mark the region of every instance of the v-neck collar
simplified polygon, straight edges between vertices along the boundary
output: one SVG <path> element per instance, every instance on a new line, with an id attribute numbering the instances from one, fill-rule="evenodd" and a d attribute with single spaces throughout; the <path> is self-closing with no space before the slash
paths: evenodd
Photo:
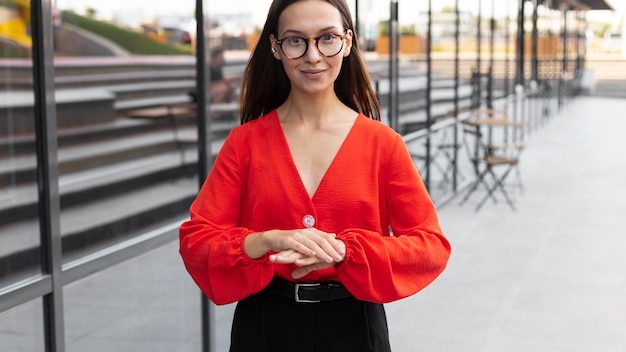
<path id="1" fill-rule="evenodd" d="M 303 182 L 299 171 L 294 160 L 284 131 L 280 122 L 278 114 L 275 109 L 273 112 L 273 118 L 275 125 L 279 132 L 280 137 L 280 148 L 284 150 L 289 157 L 289 165 L 288 167 L 293 176 L 298 182 L 300 190 L 312 203 L 320 192 L 332 172 L 339 157 L 341 157 L 343 151 L 351 138 L 351 136 L 354 132 L 356 126 L 363 117 L 363 115 L 359 113 L 332 160 L 322 177 L 313 194 L 310 196 Z"/>

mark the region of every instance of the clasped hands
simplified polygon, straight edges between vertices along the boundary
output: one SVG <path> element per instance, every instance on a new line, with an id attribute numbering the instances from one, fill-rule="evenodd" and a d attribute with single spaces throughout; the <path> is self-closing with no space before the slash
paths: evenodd
<path id="1" fill-rule="evenodd" d="M 328 268 L 338 263 L 343 261 L 346 251 L 346 247 L 344 242 L 336 238 L 336 234 L 324 232 L 314 228 L 304 228 L 306 229 L 286 230 L 273 230 L 261 233 L 255 236 L 266 250 L 265 252 L 272 251 L 277 252 L 269 256 L 270 262 L 277 264 L 294 264 L 299 267 L 290 274 L 295 280 L 303 277 L 313 271 Z M 249 244 L 243 243 L 250 255 Z M 256 242 L 253 238 L 249 238 L 254 242 Z"/>

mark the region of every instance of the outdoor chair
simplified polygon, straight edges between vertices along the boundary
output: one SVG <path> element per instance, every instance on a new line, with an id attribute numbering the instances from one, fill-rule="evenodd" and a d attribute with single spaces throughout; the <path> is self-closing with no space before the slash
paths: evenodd
<path id="1" fill-rule="evenodd" d="M 472 118 L 462 121 L 464 135 L 473 139 L 474 144 L 473 148 L 468 148 L 474 152 L 470 157 L 476 174 L 476 179 L 461 202 L 462 206 L 481 185 L 485 186 L 486 194 L 477 204 L 476 208 L 477 212 L 490 197 L 497 204 L 496 192 L 501 193 L 505 200 L 514 211 L 515 209 L 514 201 L 505 186 L 505 182 L 513 170 L 516 170 L 520 187 L 523 188 L 518 168 L 520 156 L 525 144 L 518 140 L 513 139 L 511 131 L 523 128 L 523 124 L 510 121 L 507 117 L 505 110 L 497 110 L 490 109 L 477 112 Z"/>

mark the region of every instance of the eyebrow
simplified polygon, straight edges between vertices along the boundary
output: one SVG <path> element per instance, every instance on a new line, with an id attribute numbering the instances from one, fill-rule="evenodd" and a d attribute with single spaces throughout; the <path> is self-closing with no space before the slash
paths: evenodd
<path id="1" fill-rule="evenodd" d="M 282 36 L 289 34 L 304 35 L 304 32 L 298 30 L 292 29 L 288 29 L 284 31 L 283 30 Z M 318 33 L 326 32 L 333 29 L 337 29 L 339 27 L 335 26 L 329 26 L 318 30 Z"/>

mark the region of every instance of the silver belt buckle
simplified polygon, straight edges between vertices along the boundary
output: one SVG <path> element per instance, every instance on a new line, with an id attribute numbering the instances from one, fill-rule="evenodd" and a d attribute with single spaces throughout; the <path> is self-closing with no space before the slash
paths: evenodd
<path id="1" fill-rule="evenodd" d="M 321 301 L 319 300 L 312 300 L 300 299 L 299 294 L 299 288 L 302 287 L 315 287 L 320 286 L 320 283 L 295 283 L 295 290 L 294 294 L 295 298 L 295 301 L 299 303 L 318 303 Z"/>

